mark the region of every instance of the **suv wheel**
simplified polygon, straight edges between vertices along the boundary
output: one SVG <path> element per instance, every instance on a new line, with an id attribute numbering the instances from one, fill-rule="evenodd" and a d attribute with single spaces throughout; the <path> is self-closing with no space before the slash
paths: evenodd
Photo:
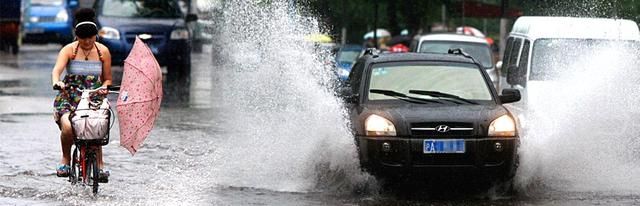
<path id="1" fill-rule="evenodd" d="M 19 46 L 18 39 L 14 39 L 16 40 L 12 40 L 11 43 L 11 53 L 14 54 L 14 55 L 19 53 Z"/>
<path id="2" fill-rule="evenodd" d="M 191 68 L 191 63 L 186 60 L 187 61 L 183 61 L 175 63 L 169 64 L 167 67 L 168 73 L 166 78 L 170 81 L 175 81 L 186 82 L 189 80 Z"/>

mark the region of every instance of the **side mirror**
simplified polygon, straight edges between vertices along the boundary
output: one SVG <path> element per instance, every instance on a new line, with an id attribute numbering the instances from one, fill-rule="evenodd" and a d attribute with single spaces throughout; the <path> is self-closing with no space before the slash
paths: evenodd
<path id="1" fill-rule="evenodd" d="M 502 61 L 498 61 L 495 66 L 497 70 L 501 70 L 503 65 L 503 62 Z"/>
<path id="2" fill-rule="evenodd" d="M 521 95 L 519 90 L 515 89 L 504 89 L 503 91 L 502 89 L 502 94 L 498 96 L 502 104 L 504 104 L 516 102 L 521 100 Z"/>
<path id="3" fill-rule="evenodd" d="M 196 21 L 198 20 L 198 16 L 195 14 L 187 14 L 185 18 L 185 22 L 191 22 Z"/>
<path id="4" fill-rule="evenodd" d="M 358 100 L 358 95 L 353 93 L 352 88 L 349 86 L 343 86 L 345 87 L 340 87 L 338 90 L 338 96 L 344 100 L 344 102 L 352 104 L 357 102 Z"/>

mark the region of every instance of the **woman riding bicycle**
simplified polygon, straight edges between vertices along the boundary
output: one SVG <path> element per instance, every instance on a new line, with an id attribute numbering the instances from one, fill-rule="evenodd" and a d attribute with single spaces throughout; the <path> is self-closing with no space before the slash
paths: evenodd
<path id="1" fill-rule="evenodd" d="M 69 117 L 71 112 L 74 111 L 80 102 L 81 92 L 75 89 L 66 89 L 64 88 L 94 89 L 107 86 L 112 84 L 111 61 L 111 55 L 107 47 L 102 44 L 96 42 L 98 31 L 97 25 L 95 23 L 95 13 L 92 9 L 86 8 L 78 10 L 74 15 L 76 23 L 74 32 L 76 37 L 75 41 L 63 47 L 59 53 L 54 67 L 52 73 L 52 79 L 53 85 L 62 88 L 55 98 L 54 105 L 55 112 L 54 117 L 61 131 L 62 158 L 59 165 L 56 170 L 57 177 L 66 177 L 69 175 L 71 158 L 70 151 L 74 141 L 74 134 Z M 106 181 L 110 173 L 103 171 L 102 150 L 101 148 L 97 151 L 98 166 L 100 169 L 100 177 L 101 181 Z M 101 89 L 93 99 L 100 101 L 109 93 L 106 89 Z M 59 79 L 65 68 L 67 73 L 63 80 Z"/>

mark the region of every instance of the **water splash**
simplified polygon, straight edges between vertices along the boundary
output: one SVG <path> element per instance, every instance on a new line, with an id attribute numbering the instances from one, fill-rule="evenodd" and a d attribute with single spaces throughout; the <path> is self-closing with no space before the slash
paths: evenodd
<path id="1" fill-rule="evenodd" d="M 617 6 L 617 2 L 613 1 L 605 0 L 567 0 L 563 1 L 549 1 L 549 3 L 545 3 L 537 2 L 531 4 L 539 6 L 544 5 L 544 6 L 537 8 L 532 9 L 538 11 L 533 13 L 539 13 L 543 15 L 554 16 L 564 16 L 587 17 L 615 17 L 619 15 L 618 7 Z"/>
<path id="2" fill-rule="evenodd" d="M 635 105 L 640 99 L 638 94 L 640 71 L 638 65 L 637 41 L 614 41 L 599 43 L 585 41 L 545 55 L 552 58 L 546 59 L 545 67 L 553 71 L 547 73 L 546 81 L 534 81 L 529 83 L 529 106 L 526 120 L 528 129 L 524 133 L 521 149 L 521 162 L 517 180 L 522 190 L 541 188 L 564 191 L 601 192 L 608 191 L 636 193 L 640 191 L 637 187 L 640 183 L 640 165 L 638 159 L 640 152 L 640 124 L 636 123 L 639 111 Z"/>
<path id="3" fill-rule="evenodd" d="M 213 170 L 211 175 L 216 185 L 267 189 L 276 191 L 303 192 L 323 190 L 348 191 L 366 183 L 369 177 L 360 171 L 353 137 L 349 128 L 344 109 L 329 87 L 333 78 L 330 69 L 325 65 L 326 55 L 317 55 L 319 46 L 302 40 L 305 35 L 321 32 L 320 25 L 316 19 L 299 15 L 298 9 L 284 1 L 237 1 L 226 1 L 219 40 L 222 57 L 216 61 L 218 78 L 222 88 L 221 101 L 223 110 L 229 114 L 225 116 L 225 129 L 229 132 L 227 138 L 216 151 L 212 160 Z"/>

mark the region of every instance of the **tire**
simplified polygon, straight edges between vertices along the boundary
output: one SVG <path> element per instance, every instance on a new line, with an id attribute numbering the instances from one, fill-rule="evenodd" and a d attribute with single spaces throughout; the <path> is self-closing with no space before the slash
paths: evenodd
<path id="1" fill-rule="evenodd" d="M 88 163 L 89 168 L 87 172 L 89 172 L 90 184 L 92 187 L 92 191 L 95 196 L 98 192 L 99 186 L 99 170 L 97 164 L 97 162 L 95 158 L 90 158 L 90 160 L 88 160 L 89 164 Z"/>
<path id="2" fill-rule="evenodd" d="M 492 189 L 495 194 L 495 195 L 502 196 L 513 196 L 518 192 L 515 190 L 514 183 L 514 178 L 507 178 L 509 179 L 499 181 L 494 184 Z"/>
<path id="3" fill-rule="evenodd" d="M 10 49 L 9 45 L 7 43 L 7 41 L 6 41 L 1 38 L 0 39 L 0 51 L 9 51 Z"/>
<path id="4" fill-rule="evenodd" d="M 79 158 L 78 153 L 78 149 L 74 147 L 73 154 L 72 152 L 71 166 L 69 176 L 69 180 L 73 186 L 74 185 L 77 184 L 78 180 L 79 182 L 80 173 L 78 161 Z"/>
<path id="5" fill-rule="evenodd" d="M 187 54 L 184 59 L 180 60 L 180 62 L 174 63 L 167 65 L 168 74 L 167 75 L 167 80 L 171 82 L 188 82 L 190 77 L 191 71 L 191 55 Z"/>
<path id="6" fill-rule="evenodd" d="M 19 53 L 19 48 L 18 39 L 14 39 L 16 40 L 11 41 L 11 53 L 15 55 Z"/>
<path id="7" fill-rule="evenodd" d="M 199 42 L 195 42 L 193 45 L 192 50 L 193 52 L 198 53 L 202 53 L 203 49 L 203 43 Z"/>
<path id="8" fill-rule="evenodd" d="M 514 186 L 514 181 L 517 169 L 518 169 L 519 165 L 519 156 L 516 152 L 512 165 L 506 173 L 506 177 L 502 178 L 500 178 L 493 184 L 493 188 L 495 192 L 495 194 L 502 196 L 512 196 L 517 194 L 517 190 Z"/>

